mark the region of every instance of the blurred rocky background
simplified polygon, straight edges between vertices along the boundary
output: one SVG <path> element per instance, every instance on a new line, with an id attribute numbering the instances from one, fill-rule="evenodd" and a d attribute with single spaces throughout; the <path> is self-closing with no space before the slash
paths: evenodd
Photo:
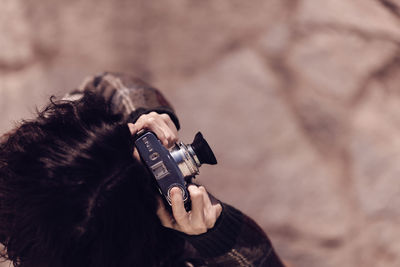
<path id="1" fill-rule="evenodd" d="M 196 131 L 201 130 L 216 152 L 220 165 L 203 167 L 199 180 L 221 199 L 238 207 L 254 218 L 270 236 L 280 256 L 298 267 L 390 267 L 400 266 L 400 98 L 400 1 L 396 0 L 201 0 L 168 0 L 164 1 L 102 0 L 38 1 L 2 0 L 0 7 L 0 132 L 4 133 L 22 118 L 32 117 L 36 107 L 42 107 L 52 95 L 59 96 L 79 85 L 86 76 L 108 70 L 132 73 L 161 89 L 175 106 L 182 123 L 181 138 L 189 143 Z"/>

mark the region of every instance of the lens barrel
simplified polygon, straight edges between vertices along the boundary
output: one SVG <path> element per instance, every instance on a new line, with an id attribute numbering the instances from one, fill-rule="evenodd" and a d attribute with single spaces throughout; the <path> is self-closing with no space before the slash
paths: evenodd
<path id="1" fill-rule="evenodd" d="M 203 164 L 209 164 L 213 165 L 218 164 L 214 154 L 211 149 L 206 140 L 205 140 L 199 131 L 196 135 L 192 144 L 185 144 L 181 142 L 177 143 L 174 147 L 170 149 L 170 154 L 180 170 L 183 175 L 185 179 L 194 178 L 199 172 L 199 167 Z"/>

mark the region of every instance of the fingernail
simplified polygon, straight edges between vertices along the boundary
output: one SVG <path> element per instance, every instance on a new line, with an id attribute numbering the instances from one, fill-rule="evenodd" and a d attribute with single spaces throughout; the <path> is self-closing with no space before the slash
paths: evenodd
<path id="1" fill-rule="evenodd" d="M 173 187 L 171 190 L 172 197 L 173 196 L 176 194 L 182 195 L 183 194 L 183 190 L 179 187 Z"/>

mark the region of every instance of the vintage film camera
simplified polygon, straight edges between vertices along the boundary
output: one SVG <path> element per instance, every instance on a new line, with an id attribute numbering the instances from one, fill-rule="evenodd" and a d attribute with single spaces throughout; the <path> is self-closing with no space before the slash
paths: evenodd
<path id="1" fill-rule="evenodd" d="M 143 162 L 152 174 L 157 182 L 159 190 L 169 205 L 171 205 L 170 190 L 176 186 L 182 190 L 182 194 L 186 210 L 190 210 L 190 197 L 187 189 L 187 185 L 199 172 L 199 167 L 203 164 L 207 164 L 216 165 L 217 161 L 212 150 L 200 132 L 197 133 L 192 144 L 185 144 L 180 142 L 170 149 L 165 148 L 153 132 L 147 131 L 140 131 L 135 141 L 135 145 Z"/>

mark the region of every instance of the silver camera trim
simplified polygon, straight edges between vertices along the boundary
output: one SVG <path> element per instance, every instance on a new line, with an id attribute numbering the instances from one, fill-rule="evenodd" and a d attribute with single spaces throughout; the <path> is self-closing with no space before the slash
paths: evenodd
<path id="1" fill-rule="evenodd" d="M 199 168 L 201 164 L 191 145 L 186 145 L 182 142 L 178 142 L 174 147 L 170 149 L 170 153 L 184 177 L 185 178 L 194 177 L 199 174 Z"/>

